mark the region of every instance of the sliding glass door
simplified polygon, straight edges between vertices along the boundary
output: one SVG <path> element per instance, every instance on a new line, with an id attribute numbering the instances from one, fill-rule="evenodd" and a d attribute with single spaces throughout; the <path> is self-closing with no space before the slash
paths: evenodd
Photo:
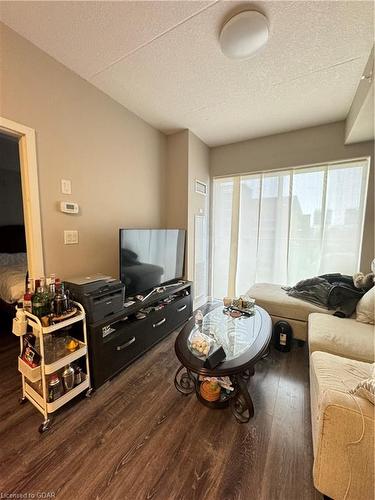
<path id="1" fill-rule="evenodd" d="M 349 162 L 240 176 L 214 179 L 213 203 L 212 279 L 213 297 L 243 294 L 254 282 L 264 282 L 284 284 L 294 284 L 301 279 L 331 272 L 352 274 L 358 270 L 362 236 L 368 176 L 368 160 L 358 160 Z"/>

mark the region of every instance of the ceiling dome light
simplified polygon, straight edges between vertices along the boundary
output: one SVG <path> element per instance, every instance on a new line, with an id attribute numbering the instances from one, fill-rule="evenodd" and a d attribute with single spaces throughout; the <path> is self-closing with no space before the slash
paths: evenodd
<path id="1" fill-rule="evenodd" d="M 259 12 L 255 11 L 244 11 L 234 16 L 225 23 L 221 31 L 219 39 L 222 51 L 227 57 L 237 59 L 247 58 L 252 55 L 268 42 L 269 30 L 267 18 Z"/>

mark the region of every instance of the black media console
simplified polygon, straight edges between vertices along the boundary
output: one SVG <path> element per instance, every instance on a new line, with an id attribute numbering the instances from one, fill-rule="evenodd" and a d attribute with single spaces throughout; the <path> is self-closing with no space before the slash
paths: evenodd
<path id="1" fill-rule="evenodd" d="M 95 323 L 88 325 L 90 368 L 93 386 L 95 389 L 111 378 L 160 341 L 186 322 L 192 315 L 193 283 L 186 281 L 167 288 L 160 292 L 155 292 L 143 302 L 138 300 L 132 305 L 125 308 L 121 311 Z M 134 316 L 142 310 L 148 311 L 144 319 L 138 319 Z"/>

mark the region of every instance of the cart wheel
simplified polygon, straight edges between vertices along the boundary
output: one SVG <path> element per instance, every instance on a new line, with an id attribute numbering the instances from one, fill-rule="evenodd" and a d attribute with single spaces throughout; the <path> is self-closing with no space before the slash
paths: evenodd
<path id="1" fill-rule="evenodd" d="M 45 431 L 49 430 L 51 424 L 51 420 L 50 419 L 46 419 L 39 427 L 39 432 L 42 433 L 47 432 Z"/>
<path id="2" fill-rule="evenodd" d="M 86 391 L 85 397 L 86 395 L 86 398 L 90 398 L 92 394 L 93 390 L 94 389 L 90 388 Z"/>
<path id="3" fill-rule="evenodd" d="M 19 404 L 21 405 L 25 404 L 28 400 L 26 397 L 23 397 L 19 399 Z"/>

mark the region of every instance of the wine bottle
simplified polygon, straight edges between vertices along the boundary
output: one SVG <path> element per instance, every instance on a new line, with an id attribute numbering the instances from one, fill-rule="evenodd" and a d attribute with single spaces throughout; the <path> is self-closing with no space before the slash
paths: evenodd
<path id="1" fill-rule="evenodd" d="M 26 291 L 23 298 L 23 307 L 25 311 L 32 312 L 32 295 L 33 297 L 32 291 L 31 280 L 29 277 L 27 280 L 27 284 Z"/>
<path id="2" fill-rule="evenodd" d="M 45 278 L 41 278 L 41 284 L 43 297 L 44 311 L 44 315 L 49 315 L 51 312 L 51 304 L 49 292 L 49 284 L 50 280 L 49 278 L 43 279 Z"/>

